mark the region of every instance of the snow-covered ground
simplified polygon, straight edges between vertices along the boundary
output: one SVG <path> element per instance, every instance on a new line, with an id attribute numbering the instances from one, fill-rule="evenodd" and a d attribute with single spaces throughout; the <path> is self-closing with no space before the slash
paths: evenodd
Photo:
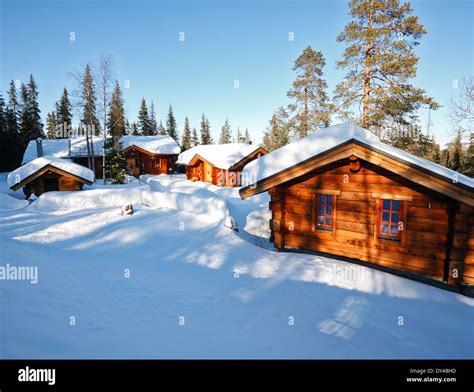
<path id="1" fill-rule="evenodd" d="M 0 266 L 38 266 L 38 282 L 0 280 L 0 358 L 472 358 L 474 351 L 474 300 L 466 297 L 368 268 L 328 258 L 302 254 L 275 252 L 268 242 L 268 197 L 264 195 L 241 201 L 237 190 L 190 182 L 179 176 L 146 177 L 127 186 L 93 186 L 82 192 L 45 194 L 30 205 L 7 203 L 11 208 L 0 211 Z M 119 207 L 130 200 L 134 204 L 135 215 L 122 215 Z M 0 192 L 12 195 L 4 184 L 6 175 L 0 176 Z M 229 215 L 239 226 L 238 232 L 230 228 Z M 20 190 L 13 195 L 21 199 Z"/>

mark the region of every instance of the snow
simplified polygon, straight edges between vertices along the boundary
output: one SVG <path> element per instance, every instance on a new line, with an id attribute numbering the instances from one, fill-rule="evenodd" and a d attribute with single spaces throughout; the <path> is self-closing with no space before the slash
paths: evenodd
<path id="1" fill-rule="evenodd" d="M 83 166 L 76 164 L 65 159 L 49 156 L 46 156 L 37 158 L 27 163 L 8 174 L 7 181 L 8 185 L 10 188 L 19 183 L 24 179 L 48 165 L 67 172 L 88 181 L 93 182 L 94 180 L 94 175 L 93 171 Z"/>
<path id="2" fill-rule="evenodd" d="M 138 136 L 128 135 L 122 137 L 121 140 L 123 148 L 125 149 L 132 146 L 135 146 L 154 154 L 178 154 L 182 151 L 180 147 L 175 140 L 168 135 L 148 136 Z"/>
<path id="3" fill-rule="evenodd" d="M 47 140 L 42 140 L 43 152 L 43 156 L 51 156 L 59 158 L 72 158 L 87 157 L 87 145 L 85 137 L 76 137 L 74 138 Z M 36 140 L 31 140 L 28 144 L 24 154 L 22 164 L 32 161 L 38 157 L 37 153 Z M 103 156 L 103 147 L 102 149 L 103 142 L 102 138 L 95 136 L 93 138 L 94 156 Z"/>
<path id="4" fill-rule="evenodd" d="M 29 203 L 28 201 L 24 200 L 18 200 L 18 199 L 4 193 L 0 193 L 0 211 L 11 210 L 15 210 L 20 209 L 26 207 Z"/>
<path id="5" fill-rule="evenodd" d="M 250 145 L 242 143 L 232 143 L 228 144 L 204 145 L 197 146 L 185 151 L 178 156 L 177 164 L 188 165 L 194 156 L 197 154 L 218 168 L 226 170 L 259 148 L 254 145 Z"/>
<path id="6" fill-rule="evenodd" d="M 474 299 L 363 266 L 326 257 L 275 251 L 268 241 L 268 194 L 241 201 L 237 189 L 185 180 L 185 176 L 149 176 L 130 184 L 118 186 L 95 186 L 81 192 L 43 194 L 29 206 L 20 210 L 0 211 L 0 264 L 38 266 L 38 283 L 0 280 L 0 358 L 349 358 L 472 358 L 474 350 L 472 327 L 474 319 Z M 121 215 L 119 205 L 133 200 L 134 215 Z M 225 215 L 230 214 L 239 224 L 239 233 L 226 227 Z M 70 325 L 71 316 L 75 318 L 75 326 Z"/>
<path id="7" fill-rule="evenodd" d="M 378 137 L 369 131 L 350 123 L 341 123 L 312 133 L 306 137 L 263 156 L 245 166 L 242 179 L 248 184 L 254 183 L 276 174 L 290 167 L 331 149 L 341 145 L 351 140 L 356 140 L 382 153 L 419 167 L 441 176 L 450 181 L 456 181 L 470 187 L 474 187 L 474 179 L 447 168 L 411 154 L 381 142 Z"/>

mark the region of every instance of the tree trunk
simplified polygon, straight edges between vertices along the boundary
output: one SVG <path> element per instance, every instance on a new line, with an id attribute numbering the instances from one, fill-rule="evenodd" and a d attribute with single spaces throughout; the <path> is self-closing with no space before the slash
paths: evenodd
<path id="1" fill-rule="evenodd" d="M 362 125 L 364 128 L 368 128 L 370 126 L 369 115 L 370 96 L 371 72 L 370 59 L 372 55 L 371 51 L 372 47 L 371 36 L 373 28 L 373 1 L 371 1 L 369 11 L 369 24 L 368 28 L 365 55 L 364 80 L 363 110 Z"/>

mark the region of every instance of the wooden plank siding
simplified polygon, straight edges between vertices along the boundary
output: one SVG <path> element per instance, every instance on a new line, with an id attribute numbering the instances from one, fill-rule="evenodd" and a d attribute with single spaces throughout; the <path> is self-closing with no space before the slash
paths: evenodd
<path id="1" fill-rule="evenodd" d="M 449 266 L 449 277 L 448 282 L 453 285 L 463 283 L 474 284 L 474 208 L 455 200 L 457 208 L 454 220 L 454 235 L 450 241 L 449 234 L 449 218 L 448 207 L 453 200 L 430 189 L 367 161 L 360 160 L 360 169 L 354 173 L 349 170 L 355 166 L 347 159 L 343 159 L 296 178 L 289 178 L 287 182 L 280 184 L 269 189 L 272 217 L 270 222 L 271 240 L 277 249 L 292 248 L 332 254 L 361 260 L 383 266 L 422 274 L 442 281 Z M 378 238 L 377 232 L 378 222 L 378 199 L 373 196 L 391 196 L 402 200 L 406 217 L 403 223 L 402 240 L 398 242 Z M 313 228 L 313 197 L 319 190 L 340 191 L 335 196 L 336 203 L 335 230 L 329 232 Z"/>
<path id="2" fill-rule="evenodd" d="M 168 174 L 170 168 L 174 169 L 174 163 L 178 155 L 153 154 L 134 146 L 132 146 L 124 150 L 124 154 L 126 158 L 130 174 L 137 177 L 143 174 L 150 174 L 155 175 L 164 174 Z"/>

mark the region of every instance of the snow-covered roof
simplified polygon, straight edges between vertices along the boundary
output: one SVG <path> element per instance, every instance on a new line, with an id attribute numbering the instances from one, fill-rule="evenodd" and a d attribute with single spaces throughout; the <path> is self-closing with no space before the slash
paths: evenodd
<path id="1" fill-rule="evenodd" d="M 195 155 L 198 155 L 218 168 L 227 170 L 228 169 L 259 148 L 258 146 L 241 143 L 232 143 L 228 144 L 198 145 L 180 154 L 177 161 L 178 164 L 187 165 L 189 164 Z"/>
<path id="2" fill-rule="evenodd" d="M 387 155 L 404 162 L 411 164 L 433 173 L 450 181 L 456 178 L 457 182 L 466 185 L 470 187 L 474 187 L 474 179 L 440 165 L 416 156 L 381 142 L 379 138 L 374 134 L 367 130 L 350 123 L 343 123 L 319 130 L 302 139 L 282 147 L 251 162 L 244 168 L 243 177 L 248 179 L 252 182 L 257 182 L 281 172 L 304 161 L 341 145 L 352 140 L 357 141 L 383 154 Z"/>
<path id="3" fill-rule="evenodd" d="M 121 142 L 124 150 L 129 147 L 134 146 L 149 152 L 153 154 L 178 154 L 182 151 L 180 147 L 175 140 L 168 135 L 146 136 L 136 136 L 128 135 L 121 138 Z"/>
<path id="4" fill-rule="evenodd" d="M 75 137 L 73 138 L 46 140 L 42 140 L 43 155 L 46 156 L 62 158 L 87 157 L 87 145 L 85 137 Z M 36 140 L 31 140 L 28 144 L 24 154 L 22 164 L 26 163 L 38 158 L 36 144 Z M 94 145 L 94 156 L 103 156 L 103 151 L 102 146 L 103 142 L 101 137 L 97 136 L 93 137 Z"/>
<path id="5" fill-rule="evenodd" d="M 20 183 L 25 179 L 40 170 L 47 166 L 50 166 L 69 173 L 90 182 L 94 182 L 94 174 L 92 170 L 68 160 L 52 156 L 42 156 L 44 157 L 37 158 L 25 164 L 8 174 L 7 181 L 9 187 L 11 188 Z"/>

